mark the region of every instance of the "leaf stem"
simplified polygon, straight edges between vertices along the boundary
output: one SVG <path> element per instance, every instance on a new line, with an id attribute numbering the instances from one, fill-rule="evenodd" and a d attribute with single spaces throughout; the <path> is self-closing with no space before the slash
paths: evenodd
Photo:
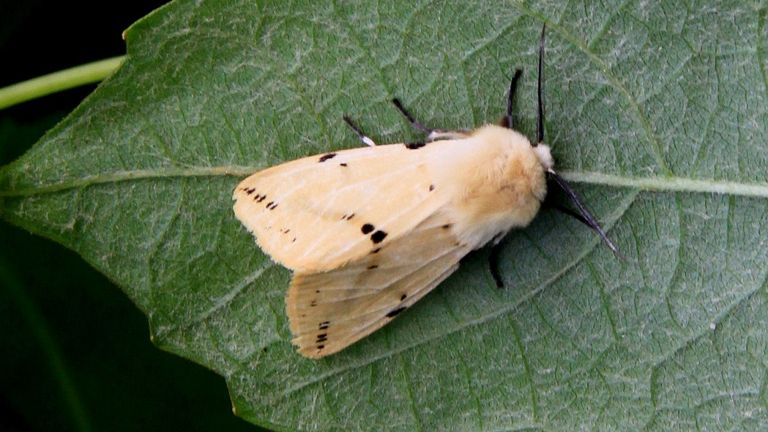
<path id="1" fill-rule="evenodd" d="M 68 89 L 87 84 L 98 82 L 112 74 L 124 61 L 125 56 L 119 56 L 90 63 L 63 70 L 25 81 L 5 87 L 0 89 L 0 109 L 2 109 L 37 98 Z"/>
<path id="2" fill-rule="evenodd" d="M 768 184 L 762 183 L 735 182 L 723 180 L 715 180 L 686 178 L 673 176 L 643 177 L 633 177 L 593 172 L 561 171 L 560 175 L 569 181 L 618 187 L 626 187 L 649 191 L 670 192 L 713 193 L 755 197 L 768 198 Z"/>

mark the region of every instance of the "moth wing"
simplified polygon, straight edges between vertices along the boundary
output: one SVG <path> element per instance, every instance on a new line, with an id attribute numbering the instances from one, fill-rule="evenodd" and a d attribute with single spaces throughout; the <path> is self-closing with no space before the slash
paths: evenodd
<path id="1" fill-rule="evenodd" d="M 377 254 L 369 254 L 344 266 L 327 272 L 313 273 L 298 272 L 294 276 L 286 298 L 287 312 L 294 343 L 303 356 L 317 358 L 337 352 L 382 327 L 429 292 L 458 268 L 459 260 L 471 250 L 469 246 L 459 244 L 448 220 L 444 216 L 434 215 L 421 223 L 407 234 L 385 246 Z"/>
<path id="2" fill-rule="evenodd" d="M 399 143 L 368 148 L 353 149 L 304 158 L 283 164 L 255 173 L 240 183 L 234 191 L 234 209 L 236 217 L 254 234 L 260 247 L 276 261 L 288 268 L 302 272 L 315 272 L 333 269 L 370 253 L 409 231 L 436 211 L 444 202 L 434 190 L 427 161 L 430 144 L 424 148 L 414 148 Z"/>

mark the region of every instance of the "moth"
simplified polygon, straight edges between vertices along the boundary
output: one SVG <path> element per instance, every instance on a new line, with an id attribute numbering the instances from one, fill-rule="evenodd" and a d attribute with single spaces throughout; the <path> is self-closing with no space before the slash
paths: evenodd
<path id="1" fill-rule="evenodd" d="M 425 141 L 377 145 L 347 115 L 342 118 L 366 146 L 302 158 L 260 171 L 243 180 L 234 190 L 234 213 L 271 258 L 294 272 L 286 298 L 286 310 L 297 351 L 308 358 L 319 358 L 337 352 L 384 326 L 427 294 L 457 269 L 463 256 L 487 244 L 497 244 L 511 229 L 528 226 L 546 200 L 548 180 L 559 187 L 577 208 L 557 207 L 594 229 L 614 252 L 619 252 L 567 181 L 557 174 L 549 147 L 543 143 L 542 71 L 545 27 L 542 30 L 539 46 L 537 140 L 534 144 L 513 128 L 512 108 L 515 89 L 523 70 L 517 69 L 509 85 L 506 114 L 499 125 L 487 124 L 471 131 L 431 129 L 416 120 L 397 98 L 392 102 L 416 130 L 426 133 Z M 503 285 L 494 261 L 490 268 L 498 285 Z"/>

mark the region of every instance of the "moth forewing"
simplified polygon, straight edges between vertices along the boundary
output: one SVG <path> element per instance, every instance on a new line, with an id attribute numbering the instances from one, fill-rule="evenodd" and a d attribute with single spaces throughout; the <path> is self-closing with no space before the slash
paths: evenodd
<path id="1" fill-rule="evenodd" d="M 254 234 L 260 247 L 276 261 L 289 269 L 305 272 L 315 272 L 332 270 L 369 254 L 409 231 L 444 205 L 444 194 L 438 194 L 429 173 L 426 153 L 418 148 L 412 149 L 402 143 L 346 150 L 304 158 L 261 171 L 247 178 L 237 186 L 234 193 L 236 217 Z"/>

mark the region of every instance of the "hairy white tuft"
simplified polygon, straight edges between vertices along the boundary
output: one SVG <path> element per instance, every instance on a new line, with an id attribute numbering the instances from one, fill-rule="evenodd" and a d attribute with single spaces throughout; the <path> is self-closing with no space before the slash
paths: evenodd
<path id="1" fill-rule="evenodd" d="M 550 147 L 546 145 L 542 144 L 538 144 L 533 150 L 536 154 L 542 166 L 546 170 L 551 170 L 554 166 L 554 161 L 551 155 Z"/>

